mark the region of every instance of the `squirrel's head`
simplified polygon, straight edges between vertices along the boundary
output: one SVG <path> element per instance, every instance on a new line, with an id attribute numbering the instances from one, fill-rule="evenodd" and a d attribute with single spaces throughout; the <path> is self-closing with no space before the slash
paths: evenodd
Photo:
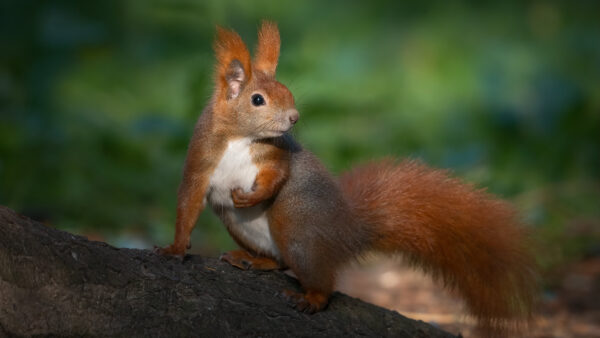
<path id="1" fill-rule="evenodd" d="M 232 31 L 217 27 L 217 39 L 215 43 L 215 49 L 217 61 L 215 85 L 215 113 L 240 136 L 256 138 L 266 138 L 279 136 L 291 129 L 298 119 L 299 115 L 295 107 L 294 99 L 290 91 L 282 84 L 274 79 L 279 55 L 280 38 L 277 26 L 273 22 L 264 21 L 259 31 L 255 58 L 251 61 L 250 54 L 246 46 L 238 34 Z"/>

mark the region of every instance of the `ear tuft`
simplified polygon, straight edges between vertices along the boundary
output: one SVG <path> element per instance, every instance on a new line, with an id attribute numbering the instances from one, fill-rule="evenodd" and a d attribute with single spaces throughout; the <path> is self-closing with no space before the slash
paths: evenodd
<path id="1" fill-rule="evenodd" d="M 228 99 L 237 97 L 243 87 L 251 79 L 251 58 L 246 46 L 238 34 L 233 31 L 225 29 L 217 26 L 217 37 L 214 47 L 217 61 L 216 78 L 216 82 L 217 90 Z"/>
<path id="2" fill-rule="evenodd" d="M 268 21 L 263 21 L 258 34 L 258 43 L 256 51 L 256 55 L 254 61 L 254 66 L 256 70 L 261 71 L 270 76 L 274 76 L 275 75 L 280 49 L 280 35 L 276 23 Z"/>

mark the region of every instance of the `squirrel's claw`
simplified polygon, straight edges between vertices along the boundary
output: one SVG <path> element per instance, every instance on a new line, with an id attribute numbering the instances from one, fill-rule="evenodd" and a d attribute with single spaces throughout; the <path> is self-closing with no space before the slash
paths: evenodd
<path id="1" fill-rule="evenodd" d="M 284 290 L 281 294 L 286 301 L 293 307 L 299 311 L 304 313 L 311 314 L 323 310 L 327 303 L 327 298 L 318 292 L 310 291 L 306 293 L 301 293 L 289 290 Z"/>

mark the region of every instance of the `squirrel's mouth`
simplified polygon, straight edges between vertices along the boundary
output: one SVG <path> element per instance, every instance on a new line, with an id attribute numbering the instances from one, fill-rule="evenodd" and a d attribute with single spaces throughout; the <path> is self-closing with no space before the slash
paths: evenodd
<path id="1" fill-rule="evenodd" d="M 272 123 L 269 128 L 258 131 L 256 131 L 256 136 L 259 138 L 270 138 L 277 137 L 281 136 L 292 129 L 295 124 L 287 121 L 277 121 L 276 123 Z"/>
<path id="2" fill-rule="evenodd" d="M 284 131 L 263 131 L 257 134 L 258 138 L 269 138 L 278 137 L 284 134 L 286 132 Z"/>
<path id="3" fill-rule="evenodd" d="M 267 130 L 259 132 L 257 136 L 260 138 L 269 138 L 282 136 L 282 135 L 287 132 L 291 129 L 291 125 L 289 128 L 280 130 Z"/>

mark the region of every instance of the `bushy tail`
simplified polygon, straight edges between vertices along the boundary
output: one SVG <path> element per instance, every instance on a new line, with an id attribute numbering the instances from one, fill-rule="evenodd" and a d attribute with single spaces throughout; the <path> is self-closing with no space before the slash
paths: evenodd
<path id="1" fill-rule="evenodd" d="M 401 253 L 414 265 L 420 267 L 432 276 L 463 297 L 471 313 L 478 321 L 480 328 L 488 335 L 499 334 L 518 327 L 530 318 L 533 304 L 536 297 L 537 281 L 534 261 L 530 253 L 530 246 L 526 232 L 520 224 L 515 211 L 507 202 L 495 198 L 484 191 L 450 177 L 446 171 L 432 169 L 417 161 L 407 160 L 398 164 L 393 159 L 361 166 L 340 177 L 342 190 L 363 223 L 374 231 L 374 248 L 389 253 Z"/>

